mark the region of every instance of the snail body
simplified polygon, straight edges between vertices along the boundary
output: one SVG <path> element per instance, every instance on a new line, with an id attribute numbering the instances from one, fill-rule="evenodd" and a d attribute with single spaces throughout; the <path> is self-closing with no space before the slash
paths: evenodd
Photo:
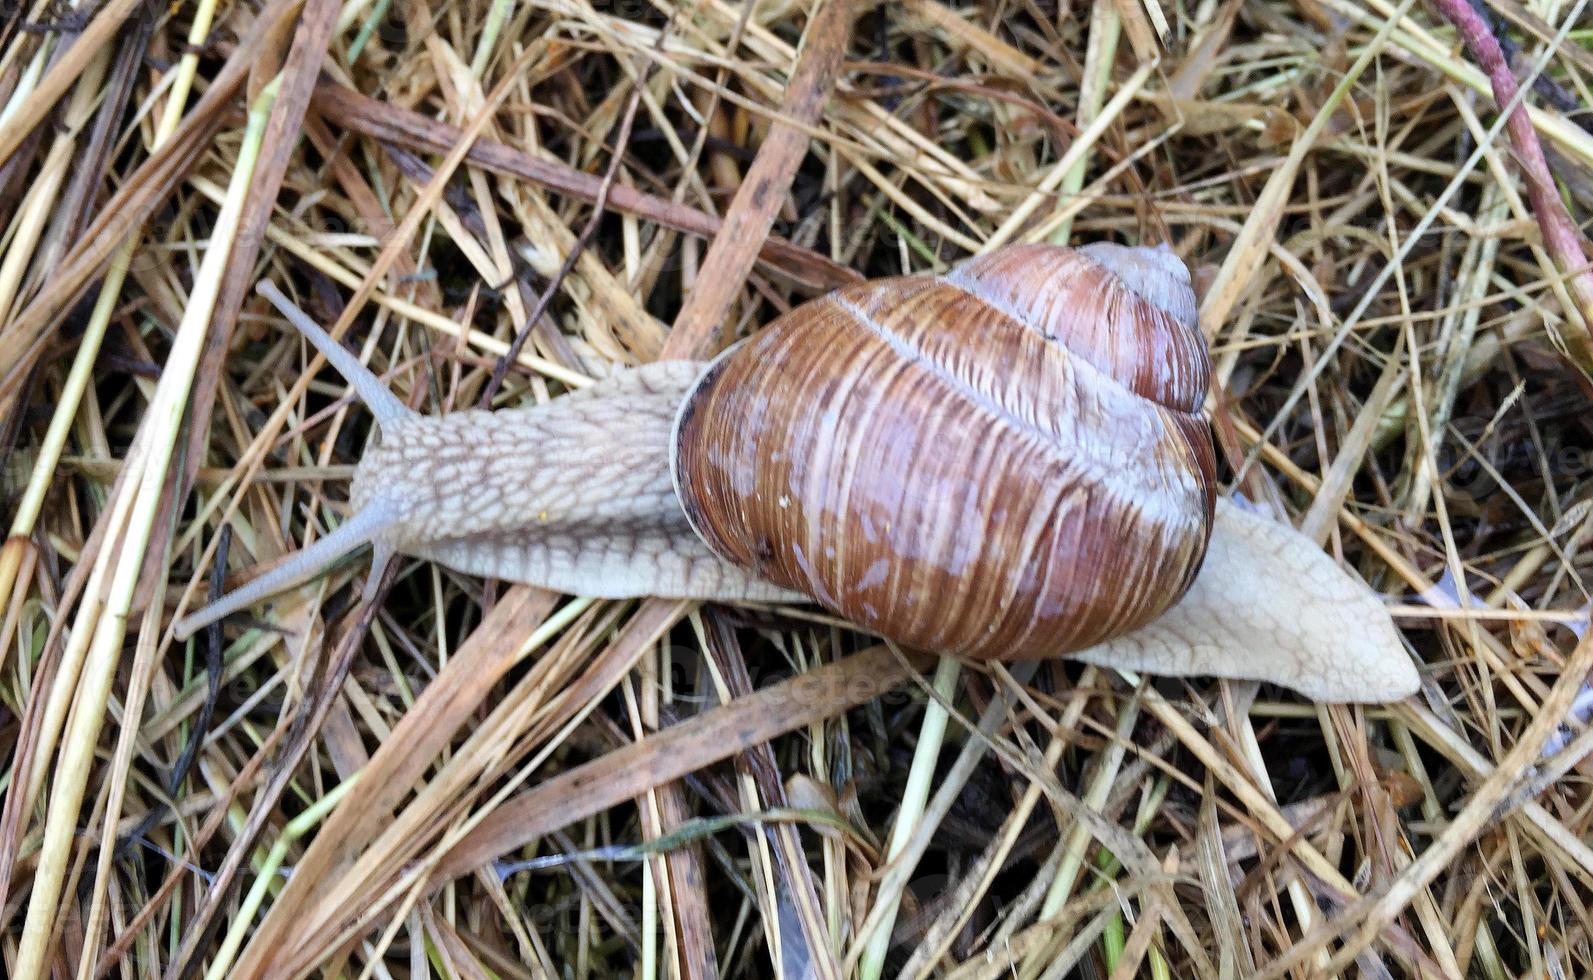
<path id="1" fill-rule="evenodd" d="M 1170 250 L 1101 244 L 1083 247 L 1013 246 L 968 261 L 942 276 L 898 277 L 851 286 L 793 309 L 711 363 L 662 362 L 627 371 L 537 407 L 423 417 L 407 410 L 358 362 L 267 282 L 260 289 L 361 393 L 382 429 L 355 471 L 352 517 L 330 535 L 176 625 L 180 637 L 314 574 L 330 559 L 368 541 L 378 568 L 397 552 L 438 561 L 460 571 L 606 598 L 646 595 L 728 601 L 812 601 L 904 646 L 978 658 L 1030 659 L 1079 651 L 1126 667 L 1276 680 L 1322 700 L 1382 700 L 1414 690 L 1416 676 L 1380 603 L 1300 535 L 1216 500 L 1214 454 L 1202 405 L 1210 371 L 1187 269 Z M 1259 601 L 1288 611 L 1281 632 L 1272 618 L 1227 616 L 1223 581 L 1269 581 L 1281 575 L 1299 583 Z M 1352 656 L 1317 669 L 1322 633 L 1351 640 Z M 1295 607 L 1331 594 L 1318 622 Z"/>
<path id="2" fill-rule="evenodd" d="M 730 597 L 752 601 L 791 601 L 799 597 L 718 558 L 694 535 L 675 496 L 666 455 L 678 406 L 703 370 L 699 362 L 661 362 L 623 373 L 539 406 L 493 412 L 473 410 L 432 417 L 413 414 L 386 427 L 357 467 L 350 496 L 356 514 L 387 507 L 402 515 L 383 535 L 382 545 L 398 553 L 434 560 L 463 572 L 541 586 L 563 592 L 611 597 L 650 595 L 693 598 Z"/>

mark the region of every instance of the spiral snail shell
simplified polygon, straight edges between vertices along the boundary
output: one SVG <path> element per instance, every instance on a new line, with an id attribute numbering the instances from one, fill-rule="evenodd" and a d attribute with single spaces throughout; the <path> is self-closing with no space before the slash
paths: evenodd
<path id="1" fill-rule="evenodd" d="M 851 286 L 793 309 L 709 364 L 665 361 L 626 371 L 540 406 L 424 417 L 407 410 L 354 358 L 268 282 L 259 288 L 356 388 L 381 428 L 357 468 L 350 496 L 355 513 L 334 532 L 175 626 L 180 637 L 314 575 L 331 559 L 368 542 L 378 569 L 397 552 L 435 560 L 461 571 L 604 598 L 645 595 L 730 601 L 813 601 L 879 634 L 916 648 L 978 658 L 1029 659 L 1075 652 L 1084 660 L 1158 672 L 1272 679 L 1323 701 L 1387 700 L 1413 692 L 1418 679 L 1380 602 L 1300 534 L 1216 498 L 1212 437 L 1201 410 L 1211 372 L 1187 269 L 1168 248 L 1010 246 L 967 261 L 941 276 L 903 276 Z"/>
<path id="2" fill-rule="evenodd" d="M 1039 244 L 1009 248 L 971 260 L 944 276 L 899 277 L 848 287 L 788 313 L 714 362 L 682 405 L 671 456 L 678 494 L 693 527 L 714 552 L 768 580 L 810 595 L 827 608 L 913 647 L 981 658 L 1029 659 L 1081 649 L 1145 624 L 1184 595 L 1205 552 L 1214 506 L 1215 466 L 1208 426 L 1199 413 L 1210 373 L 1187 271 L 1171 251 L 1101 244 L 1076 250 Z"/>

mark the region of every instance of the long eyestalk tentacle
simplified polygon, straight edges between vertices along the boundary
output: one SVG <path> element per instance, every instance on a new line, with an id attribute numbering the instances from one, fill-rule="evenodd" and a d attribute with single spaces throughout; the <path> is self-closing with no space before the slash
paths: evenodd
<path id="1" fill-rule="evenodd" d="M 376 539 L 396 523 L 397 509 L 374 502 L 358 511 L 333 532 L 284 560 L 277 568 L 179 621 L 173 629 L 178 639 L 184 639 L 213 622 L 314 577 L 327 563 L 364 544 L 377 541 L 371 579 L 374 584 L 394 550 Z M 415 415 L 360 361 L 319 326 L 270 281 L 260 281 L 256 290 L 270 301 L 312 346 L 347 380 L 381 426 L 389 427 Z"/>
<path id="2" fill-rule="evenodd" d="M 353 387 L 356 393 L 372 413 L 379 425 L 385 427 L 414 415 L 365 365 L 321 328 L 318 324 L 268 280 L 263 280 L 257 284 L 257 291 L 274 305 L 278 310 L 299 332 Z"/>
<path id="3" fill-rule="evenodd" d="M 374 503 L 353 515 L 332 532 L 301 550 L 290 555 L 277 567 L 177 622 L 174 628 L 176 638 L 183 641 L 199 630 L 233 613 L 251 606 L 277 593 L 314 578 L 328 563 L 373 540 L 395 523 L 395 509 Z M 381 566 L 392 554 L 391 549 L 378 546 L 371 575 L 373 581 L 380 578 Z"/>

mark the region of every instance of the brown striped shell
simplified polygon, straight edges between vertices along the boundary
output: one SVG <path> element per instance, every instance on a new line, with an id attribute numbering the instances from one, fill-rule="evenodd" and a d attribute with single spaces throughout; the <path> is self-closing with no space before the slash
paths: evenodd
<path id="1" fill-rule="evenodd" d="M 802 591 L 829 609 L 912 648 L 981 658 L 1028 659 L 1087 648 L 1154 620 L 1185 593 L 1202 562 L 1213 518 L 1215 466 L 1208 424 L 1199 412 L 1210 372 L 1187 270 L 1170 250 L 1100 244 L 1077 249 L 1040 245 L 1012 246 L 966 262 L 942 276 L 900 277 L 850 286 L 792 310 L 714 361 L 682 405 L 672 438 L 676 490 L 695 530 L 715 553 L 777 584 Z"/>

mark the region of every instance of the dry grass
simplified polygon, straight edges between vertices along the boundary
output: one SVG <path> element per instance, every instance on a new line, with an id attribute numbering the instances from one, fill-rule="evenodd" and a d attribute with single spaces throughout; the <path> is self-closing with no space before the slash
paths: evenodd
<path id="1" fill-rule="evenodd" d="M 0 40 L 0 413 L 9 537 L 0 553 L 1 956 L 10 977 L 451 976 L 1575 977 L 1593 974 L 1588 620 L 1593 450 L 1580 233 L 1593 204 L 1593 31 L 1580 3 L 1489 0 L 1482 34 L 1498 33 L 1530 119 L 1506 134 L 1491 88 L 1437 11 L 1465 19 L 1465 1 L 1235 0 L 850 4 L 375 1 L 11 6 Z M 365 563 L 350 561 L 214 642 L 173 643 L 171 619 L 238 574 L 273 561 L 336 524 L 370 420 L 250 291 L 261 277 L 289 285 L 412 405 L 427 412 L 546 399 L 621 364 L 710 353 L 805 298 L 861 276 L 936 269 L 995 243 L 1171 239 L 1201 282 L 1225 483 L 1294 521 L 1387 597 L 1425 679 L 1418 698 L 1369 709 L 1311 705 L 1257 685 L 1134 679 L 1062 662 L 1019 668 L 912 661 L 812 612 L 565 598 L 403 562 L 377 608 L 357 604 Z"/>

